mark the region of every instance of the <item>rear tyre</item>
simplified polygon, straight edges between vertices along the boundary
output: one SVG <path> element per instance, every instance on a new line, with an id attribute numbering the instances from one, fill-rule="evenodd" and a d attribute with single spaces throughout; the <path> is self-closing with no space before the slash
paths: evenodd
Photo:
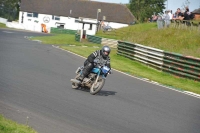
<path id="1" fill-rule="evenodd" d="M 105 83 L 105 79 L 101 77 L 100 76 L 96 84 L 94 82 L 92 85 L 90 89 L 90 94 L 94 95 L 98 93 L 103 87 Z"/>

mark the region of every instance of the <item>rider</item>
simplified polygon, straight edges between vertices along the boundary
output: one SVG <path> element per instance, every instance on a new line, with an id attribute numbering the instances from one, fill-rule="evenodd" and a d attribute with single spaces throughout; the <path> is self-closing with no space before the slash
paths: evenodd
<path id="1" fill-rule="evenodd" d="M 111 68 L 110 62 L 110 58 L 109 55 L 111 51 L 110 47 L 108 46 L 103 46 L 101 50 L 97 50 L 89 55 L 88 57 L 84 63 L 84 67 L 82 73 L 79 78 L 80 81 L 82 82 L 82 81 L 90 72 L 94 67 L 95 65 L 95 63 L 99 63 L 103 65 L 105 65 L 110 68 Z"/>

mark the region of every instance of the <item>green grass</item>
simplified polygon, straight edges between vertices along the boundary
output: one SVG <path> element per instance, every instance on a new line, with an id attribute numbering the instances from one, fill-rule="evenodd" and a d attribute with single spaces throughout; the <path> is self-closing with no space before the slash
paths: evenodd
<path id="1" fill-rule="evenodd" d="M 55 34 L 52 36 L 36 37 L 32 38 L 35 40 L 40 40 L 45 44 L 51 44 L 63 46 L 70 45 L 83 46 L 81 45 L 88 46 L 92 46 L 90 45 L 96 46 L 100 46 L 97 44 L 91 43 L 86 41 L 82 42 L 76 42 L 75 39 L 75 35 L 65 34 Z"/>
<path id="2" fill-rule="evenodd" d="M 111 55 L 111 64 L 112 68 L 116 69 L 129 74 L 132 75 L 139 77 L 147 78 L 153 81 L 155 81 L 164 85 L 176 88 L 180 88 L 178 89 L 183 90 L 194 92 L 200 94 L 200 82 L 198 82 L 191 80 L 178 77 L 162 72 L 159 71 L 149 67 L 136 61 L 131 60 L 116 54 L 116 49 L 112 49 Z M 36 40 L 40 39 L 39 40 L 43 41 L 43 43 L 48 44 L 55 44 L 65 49 L 86 57 L 95 50 L 100 49 L 101 45 L 84 42 L 83 43 L 77 42 L 74 40 L 75 36 L 74 35 L 70 35 L 64 34 L 66 35 L 57 34 L 59 35 L 48 37 L 34 37 L 31 39 Z M 96 46 L 100 46 L 97 49 Z M 82 47 L 84 46 L 89 46 L 87 47 Z M 71 46 L 71 45 L 75 45 L 76 46 Z"/>
<path id="3" fill-rule="evenodd" d="M 18 124 L 17 123 L 12 121 L 5 118 L 1 115 L 0 116 L 0 133 L 38 133 L 31 128 L 29 126 Z"/>
<path id="4" fill-rule="evenodd" d="M 98 32 L 97 36 L 99 36 L 111 38 L 115 38 L 117 39 L 140 44 L 160 49 L 167 51 L 178 53 L 188 56 L 188 55 L 196 57 L 200 57 L 200 29 L 198 30 L 192 30 L 186 29 L 168 28 L 160 29 L 162 30 L 157 29 L 157 27 L 156 23 L 147 23 L 145 24 L 140 24 L 134 25 L 116 30 L 108 32 Z"/>
<path id="5" fill-rule="evenodd" d="M 6 25 L 2 23 L 0 23 L 0 28 L 6 28 Z"/>

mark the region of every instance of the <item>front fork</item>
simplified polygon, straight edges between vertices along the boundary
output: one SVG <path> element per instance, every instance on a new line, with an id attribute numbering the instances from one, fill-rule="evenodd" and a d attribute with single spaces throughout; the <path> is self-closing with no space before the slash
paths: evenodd
<path id="1" fill-rule="evenodd" d="M 99 71 L 96 79 L 94 83 L 95 84 L 96 84 L 98 80 L 100 75 L 100 71 Z"/>
<path id="2" fill-rule="evenodd" d="M 97 75 L 97 77 L 94 83 L 95 84 L 96 84 L 100 76 L 100 70 Z M 102 78 L 106 79 L 107 78 L 103 75 L 102 74 Z"/>

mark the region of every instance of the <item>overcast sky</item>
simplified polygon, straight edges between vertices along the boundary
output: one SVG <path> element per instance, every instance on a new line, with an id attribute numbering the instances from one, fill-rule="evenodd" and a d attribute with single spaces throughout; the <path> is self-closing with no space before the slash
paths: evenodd
<path id="1" fill-rule="evenodd" d="M 174 13 L 177 9 L 178 8 L 182 8 L 183 3 L 187 2 L 186 1 L 186 0 L 166 0 L 169 2 L 166 2 L 166 9 L 168 4 L 168 9 L 172 10 Z M 188 0 L 190 2 L 189 7 L 190 11 L 194 11 L 196 9 L 200 8 L 200 0 Z M 129 0 L 92 0 L 95 1 L 105 2 L 114 3 L 129 3 Z"/>

